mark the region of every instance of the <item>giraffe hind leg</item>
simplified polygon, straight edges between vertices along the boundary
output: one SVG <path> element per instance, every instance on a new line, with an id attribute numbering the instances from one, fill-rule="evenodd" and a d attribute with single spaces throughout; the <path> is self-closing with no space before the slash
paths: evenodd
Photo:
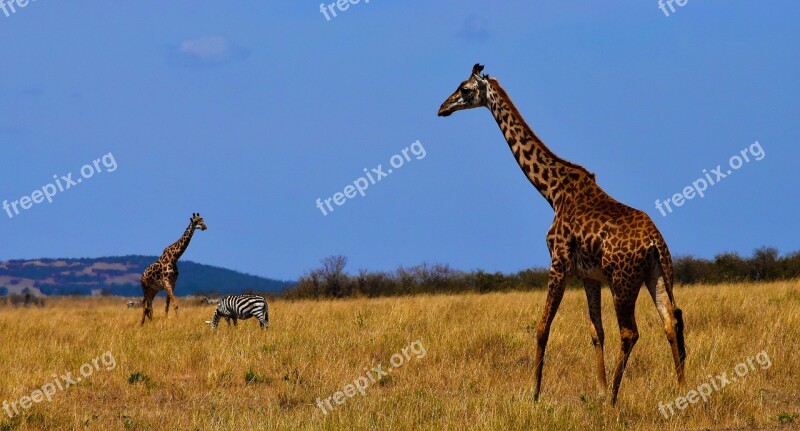
<path id="1" fill-rule="evenodd" d="M 165 282 L 165 290 L 167 294 L 167 300 L 166 315 L 168 318 L 169 314 L 170 304 L 172 304 L 176 315 L 178 310 L 178 302 L 175 296 L 173 291 L 174 289 L 174 285 L 168 282 Z"/>
<path id="2" fill-rule="evenodd" d="M 610 401 L 611 405 L 616 405 L 620 386 L 627 363 L 631 353 L 639 337 L 638 329 L 635 319 L 635 305 L 641 283 L 629 283 L 625 286 L 620 286 L 622 289 L 617 290 L 620 295 L 628 295 L 621 298 L 615 298 L 615 309 L 620 330 L 621 344 L 620 355 L 617 362 L 614 373 L 612 387 L 612 391 Z"/>
<path id="3" fill-rule="evenodd" d="M 140 325 L 144 325 L 146 319 L 152 320 L 152 308 L 153 298 L 155 297 L 156 291 L 149 288 L 144 289 L 143 309 L 143 313 Z"/>
<path id="4" fill-rule="evenodd" d="M 595 349 L 596 361 L 598 391 L 601 398 L 605 398 L 606 394 L 607 386 L 604 357 L 604 334 L 601 311 L 601 284 L 599 281 L 586 279 L 584 283 L 586 293 L 589 312 L 589 319 L 591 338 Z"/>
<path id="5" fill-rule="evenodd" d="M 685 351 L 683 336 L 683 322 L 681 309 L 674 308 L 665 286 L 663 278 L 659 271 L 647 279 L 645 283 L 652 299 L 657 309 L 663 325 L 666 336 L 670 346 L 679 385 L 683 385 L 685 381 L 684 373 Z"/>

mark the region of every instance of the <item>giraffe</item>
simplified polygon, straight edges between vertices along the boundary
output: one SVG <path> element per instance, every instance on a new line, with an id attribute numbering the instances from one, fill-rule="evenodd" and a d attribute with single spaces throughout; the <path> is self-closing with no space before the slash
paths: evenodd
<path id="1" fill-rule="evenodd" d="M 140 325 L 144 325 L 146 317 L 152 320 L 152 307 L 153 299 L 159 291 L 165 290 L 167 294 L 166 307 L 166 314 L 168 318 L 170 304 L 174 302 L 174 309 L 177 314 L 178 304 L 173 292 L 179 275 L 177 262 L 187 248 L 196 229 L 204 231 L 207 227 L 202 217 L 198 213 L 191 216 L 189 225 L 182 236 L 173 244 L 165 248 L 160 258 L 146 269 L 142 275 L 141 282 L 144 297 L 143 302 L 144 308 Z"/>
<path id="2" fill-rule="evenodd" d="M 673 272 L 671 256 L 666 243 L 656 226 L 646 213 L 627 206 L 613 199 L 596 183 L 595 175 L 581 166 L 560 158 L 548 148 L 530 128 L 497 80 L 481 73 L 485 67 L 476 63 L 469 78 L 441 105 L 437 115 L 445 117 L 456 111 L 484 107 L 491 111 L 522 171 L 554 211 L 555 217 L 545 239 L 551 256 L 546 304 L 536 330 L 533 400 L 539 400 L 545 351 L 552 323 L 564 293 L 566 280 L 571 276 L 582 280 L 588 304 L 589 330 L 595 351 L 597 386 L 600 397 L 605 399 L 607 387 L 604 357 L 604 334 L 601 316 L 601 282 L 609 282 L 622 342 L 612 381 L 610 404 L 616 405 L 620 385 L 627 362 L 639 336 L 635 319 L 635 304 L 642 285 L 646 286 L 659 314 L 670 346 L 679 385 L 684 385 L 684 363 L 686 358 L 682 312 L 676 305 L 673 294 Z"/>

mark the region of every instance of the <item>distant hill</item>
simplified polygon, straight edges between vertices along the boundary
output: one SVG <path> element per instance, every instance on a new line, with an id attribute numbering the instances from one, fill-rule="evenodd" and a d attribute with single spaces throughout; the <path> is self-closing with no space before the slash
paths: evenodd
<path id="1" fill-rule="evenodd" d="M 142 296 L 140 278 L 143 271 L 158 258 L 157 256 L 131 256 L 73 259 L 14 260 L 0 263 L 0 295 L 20 293 L 27 288 L 30 292 L 48 295 L 91 295 L 106 294 L 122 296 Z M 176 295 L 181 296 L 240 293 L 250 291 L 278 294 L 283 292 L 292 282 L 275 280 L 246 274 L 223 268 L 186 261 L 179 261 L 180 276 L 176 288 Z"/>

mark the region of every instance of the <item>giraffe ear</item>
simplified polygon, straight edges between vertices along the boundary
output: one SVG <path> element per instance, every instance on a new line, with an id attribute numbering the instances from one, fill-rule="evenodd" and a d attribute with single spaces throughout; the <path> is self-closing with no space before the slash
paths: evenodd
<path id="1" fill-rule="evenodd" d="M 484 65 L 482 65 L 478 63 L 476 63 L 473 68 L 472 73 L 474 75 L 480 77 L 481 72 L 484 70 Z"/>

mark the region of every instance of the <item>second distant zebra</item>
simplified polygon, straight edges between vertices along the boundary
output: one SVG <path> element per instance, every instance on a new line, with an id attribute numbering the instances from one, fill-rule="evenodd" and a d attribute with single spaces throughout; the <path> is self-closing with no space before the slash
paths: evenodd
<path id="1" fill-rule="evenodd" d="M 238 319 L 245 320 L 255 316 L 259 321 L 262 329 L 269 327 L 268 307 L 264 297 L 253 295 L 233 295 L 225 297 L 221 300 L 214 314 L 212 320 L 205 322 L 210 325 L 212 330 L 217 328 L 220 318 L 225 318 L 228 323 L 231 318 L 236 327 Z"/>

